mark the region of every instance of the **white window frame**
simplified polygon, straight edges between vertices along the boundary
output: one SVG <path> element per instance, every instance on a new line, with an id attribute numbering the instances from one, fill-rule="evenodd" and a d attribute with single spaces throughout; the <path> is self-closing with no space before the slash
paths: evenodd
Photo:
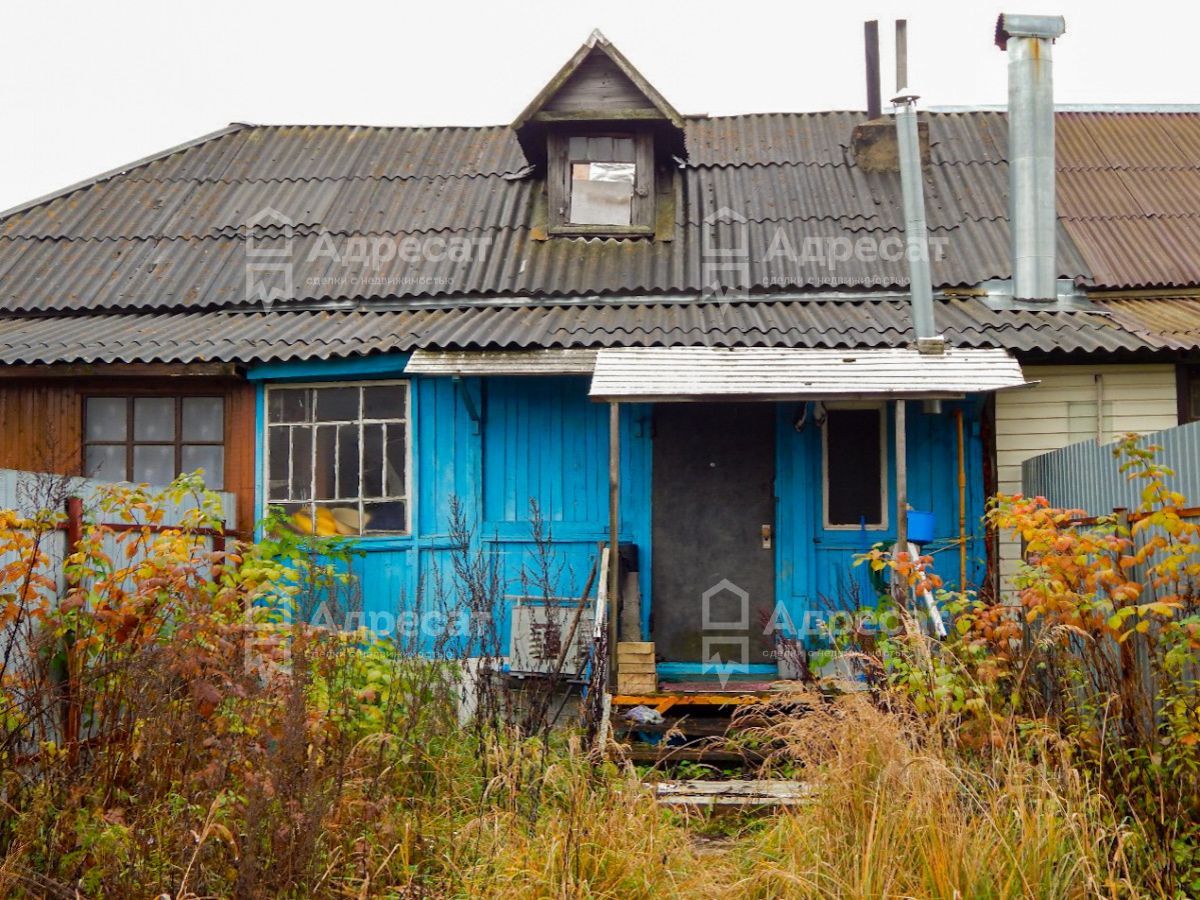
<path id="1" fill-rule="evenodd" d="M 361 522 L 364 501 L 403 501 L 405 505 L 405 530 L 373 531 L 362 530 L 356 535 L 343 535 L 347 538 L 356 540 L 413 535 L 413 484 L 414 434 L 411 379 L 373 379 L 348 381 L 286 382 L 266 385 L 263 394 L 263 515 L 271 505 L 279 506 L 305 502 L 308 506 L 309 514 L 315 517 L 316 498 L 311 496 L 308 501 L 282 500 L 272 501 L 270 497 L 270 428 L 300 424 L 305 424 L 314 429 L 311 445 L 312 479 L 316 476 L 316 443 L 315 426 L 322 424 L 350 424 L 346 423 L 325 423 L 316 421 L 305 423 L 270 423 L 270 394 L 274 390 L 318 389 L 327 388 L 360 388 L 360 413 L 357 421 L 359 432 L 359 494 L 356 500 Z M 401 420 L 405 427 L 405 464 L 403 496 L 363 498 L 362 491 L 364 441 L 362 433 L 364 424 L 393 424 Z M 403 388 L 405 416 L 401 419 L 393 418 L 384 419 L 364 418 L 362 414 L 361 388 L 399 386 Z"/>
<path id="2" fill-rule="evenodd" d="M 887 406 L 880 402 L 858 401 L 823 402 L 824 410 L 855 409 L 877 409 L 880 422 L 880 506 L 882 521 L 876 523 L 866 522 L 865 529 L 869 531 L 887 531 L 890 523 L 888 451 L 888 429 Z M 831 524 L 829 512 L 828 418 L 821 425 L 822 505 L 822 522 L 824 530 L 835 531 L 857 531 L 865 526 L 858 524 Z"/>

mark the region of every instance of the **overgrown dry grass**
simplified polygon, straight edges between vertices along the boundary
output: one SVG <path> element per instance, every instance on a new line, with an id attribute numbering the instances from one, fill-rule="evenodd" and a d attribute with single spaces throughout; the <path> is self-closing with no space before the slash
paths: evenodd
<path id="1" fill-rule="evenodd" d="M 698 842 L 697 835 L 723 831 L 720 821 L 658 810 L 634 773 L 610 765 L 598 771 L 568 746 L 544 769 L 541 813 L 530 821 L 515 806 L 486 808 L 463 824 L 454 843 L 446 846 L 448 865 L 438 889 L 454 895 L 501 897 L 1066 897 L 1139 895 L 1136 831 L 1114 821 L 1109 805 L 1071 771 L 1006 753 L 986 762 L 958 758 L 939 746 L 916 718 L 881 708 L 863 695 L 816 705 L 804 716 L 786 717 L 763 731 L 780 748 L 770 764 L 801 768 L 817 789 L 812 802 L 784 814 L 731 820 L 723 840 Z M 496 770 L 511 773 L 522 769 L 509 750 Z M 518 780 L 508 775 L 496 796 L 512 796 Z"/>
<path id="2" fill-rule="evenodd" d="M 139 553 L 107 558 L 100 529 L 86 529 L 70 570 L 74 585 L 61 597 L 36 542 L 56 526 L 0 515 L 0 612 L 10 631 L 0 671 L 0 897 L 498 897 L 1023 897 L 1130 896 L 1172 890 L 1147 843 L 1070 764 L 1070 753 L 1031 723 L 1006 743 L 968 750 L 907 696 L 881 692 L 830 699 L 812 697 L 757 712 L 772 723 L 750 737 L 775 750 L 766 767 L 801 777 L 814 787 L 813 801 L 785 814 L 717 821 L 658 808 L 634 767 L 596 757 L 576 733 L 501 714 L 514 698 L 492 697 L 466 726 L 455 710 L 459 663 L 392 641 L 275 622 L 266 599 L 289 596 L 318 574 L 310 550 L 283 539 L 212 555 L 189 532 L 205 520 L 161 533 L 124 531 Z M 139 511 L 155 507 L 137 492 L 118 499 Z M 488 609 L 492 593 L 482 572 L 477 593 Z"/>
<path id="3" fill-rule="evenodd" d="M 1007 750 L 986 760 L 961 758 L 941 746 L 917 717 L 884 710 L 864 696 L 852 696 L 768 729 L 785 744 L 777 757 L 802 766 L 818 789 L 814 801 L 794 814 L 777 818 L 745 841 L 738 864 L 737 896 L 974 897 L 1061 897 L 1135 894 L 1139 891 L 1126 853 L 1137 835 L 1115 822 L 1107 803 L 1070 771 Z"/>
<path id="4" fill-rule="evenodd" d="M 916 720 L 852 696 L 772 726 L 770 737 L 783 743 L 774 763 L 800 768 L 817 789 L 812 802 L 787 814 L 731 820 L 725 838 L 700 844 L 696 836 L 722 830 L 721 822 L 659 809 L 635 770 L 610 763 L 595 765 L 573 736 L 523 738 L 513 733 L 460 730 L 450 717 L 425 717 L 429 731 L 420 737 L 399 729 L 366 736 L 340 764 L 314 769 L 309 800 L 247 801 L 233 772 L 207 791 L 194 790 L 190 804 L 171 792 L 137 798 L 137 808 L 107 805 L 104 795 L 84 790 L 32 793 L 14 813 L 20 821 L 0 865 L 0 891 L 9 896 L 133 895 L 206 896 L 718 897 L 1062 897 L 1139 895 L 1136 831 L 1114 822 L 1109 807 L 1071 772 L 1009 753 L 985 763 L 960 759 L 929 741 Z M 283 759 L 266 759 L 265 783 L 282 786 Z M 257 864 L 246 864 L 254 833 L 270 832 L 256 842 Z"/>

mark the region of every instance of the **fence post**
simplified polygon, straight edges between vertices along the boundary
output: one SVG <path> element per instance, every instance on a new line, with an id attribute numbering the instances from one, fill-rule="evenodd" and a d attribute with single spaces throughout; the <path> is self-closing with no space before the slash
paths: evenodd
<path id="1" fill-rule="evenodd" d="M 1146 705 L 1150 700 L 1148 688 L 1150 683 L 1143 677 L 1140 662 L 1145 655 L 1146 642 L 1144 635 L 1135 630 L 1140 618 L 1136 613 L 1123 623 L 1132 633 L 1118 645 L 1121 674 L 1121 689 L 1126 731 L 1132 731 L 1139 744 L 1149 746 L 1148 742 L 1154 739 L 1153 717 L 1147 714 Z M 1133 541 L 1130 511 L 1126 508 L 1119 507 L 1112 510 L 1118 524 L 1118 536 L 1130 539 L 1130 552 L 1136 551 Z M 1119 568 L 1120 554 L 1118 550 L 1116 562 Z"/>
<path id="2" fill-rule="evenodd" d="M 66 551 L 64 555 L 64 564 L 66 556 L 75 552 L 83 536 L 83 502 L 81 497 L 71 496 L 66 499 L 65 510 L 67 518 L 66 525 Z M 68 589 L 78 586 L 77 580 L 67 577 L 66 581 Z"/>
<path id="3" fill-rule="evenodd" d="M 222 560 L 226 548 L 225 521 L 223 520 L 218 523 L 212 535 L 212 550 L 214 554 L 222 554 Z M 223 567 L 221 562 L 214 562 L 211 568 L 211 577 L 214 582 L 220 579 Z"/>
<path id="4" fill-rule="evenodd" d="M 63 636 L 67 671 L 67 675 L 64 687 L 63 720 L 64 739 L 70 763 L 74 765 L 78 759 L 82 712 L 79 694 L 79 668 L 73 632 L 68 631 Z M 66 519 L 64 565 L 67 557 L 76 552 L 83 538 L 83 499 L 77 496 L 69 496 L 66 501 Z M 67 594 L 81 586 L 78 578 L 64 573 Z"/>

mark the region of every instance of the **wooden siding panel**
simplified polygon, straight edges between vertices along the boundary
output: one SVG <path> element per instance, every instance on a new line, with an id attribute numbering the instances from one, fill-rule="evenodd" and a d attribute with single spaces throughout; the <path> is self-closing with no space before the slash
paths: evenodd
<path id="1" fill-rule="evenodd" d="M 607 407 L 587 400 L 587 378 L 496 378 L 488 380 L 484 432 L 483 473 L 483 505 L 485 528 L 501 524 L 527 524 L 530 519 L 530 500 L 536 500 L 546 524 L 561 523 L 584 527 L 590 532 L 603 532 L 607 521 Z"/>
<path id="2" fill-rule="evenodd" d="M 650 110 L 653 106 L 636 85 L 603 52 L 593 51 L 563 85 L 542 107 L 544 111 L 561 112 Z"/>
<path id="3" fill-rule="evenodd" d="M 246 383 L 229 379 L 156 377 L 152 379 L 96 376 L 88 378 L 60 378 L 0 380 L 0 468 L 71 475 L 82 475 L 82 445 L 83 397 L 94 394 L 221 394 L 226 398 L 225 477 L 223 488 L 237 496 L 238 529 L 246 529 L 254 520 L 255 412 L 254 388 Z"/>
<path id="4" fill-rule="evenodd" d="M 853 566 L 854 555 L 867 551 L 875 543 L 895 540 L 895 470 L 892 450 L 894 439 L 894 409 L 888 403 L 888 527 L 884 530 L 826 529 L 822 522 L 822 452 L 820 428 L 811 422 L 799 433 L 793 427 L 796 407 L 781 403 L 777 484 L 779 499 L 779 596 L 789 603 L 788 613 L 799 627 L 803 617 L 830 607 L 849 608 L 874 600 L 866 566 Z M 909 501 L 912 508 L 935 513 L 935 537 L 942 549 L 936 557 L 935 569 L 949 586 L 961 583 L 959 554 L 952 542 L 958 539 L 957 432 L 954 411 L 961 408 L 964 414 L 964 461 L 967 483 L 965 512 L 968 582 L 977 585 L 984 575 L 982 453 L 977 403 L 945 403 L 941 413 L 928 413 L 920 403 L 908 403 L 908 455 Z"/>
<path id="5" fill-rule="evenodd" d="M 247 382 L 234 382 L 225 382 L 223 391 L 226 398 L 225 447 L 225 490 L 234 493 L 237 499 L 237 526 L 239 531 L 249 534 L 256 520 L 255 512 L 256 400 L 254 387 Z"/>
<path id="6" fill-rule="evenodd" d="M 1011 494 L 1021 491 L 1021 464 L 1025 459 L 1094 437 L 1096 430 L 1096 374 L 1103 375 L 1103 401 L 1105 409 L 1105 440 L 1111 440 L 1129 431 L 1144 433 L 1172 427 L 1177 424 L 1176 378 L 1174 365 L 1127 365 L 1114 364 L 1097 366 L 1023 366 L 1026 379 L 1040 382 L 1031 388 L 999 393 L 996 400 L 996 436 L 998 491 Z M 1018 570 L 1019 543 L 1001 539 L 999 569 L 1003 585 Z"/>
<path id="7" fill-rule="evenodd" d="M 82 418 L 77 382 L 61 383 L 54 381 L 0 382 L 0 467 L 30 471 L 44 471 L 72 475 L 81 474 L 81 446 L 80 433 Z"/>

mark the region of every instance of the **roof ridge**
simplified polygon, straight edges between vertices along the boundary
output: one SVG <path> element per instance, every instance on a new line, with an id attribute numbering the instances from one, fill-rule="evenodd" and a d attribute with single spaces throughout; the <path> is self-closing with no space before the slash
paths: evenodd
<path id="1" fill-rule="evenodd" d="M 103 172 L 20 204 L 0 212 L 0 221 L 18 213 L 27 211 L 50 201 L 68 196 L 77 191 L 90 187 L 114 177 L 126 174 L 132 170 L 145 166 L 175 154 L 227 136 L 255 126 L 235 122 L 225 127 Z"/>
<path id="2" fill-rule="evenodd" d="M 363 129 L 387 131 L 469 130 L 510 130 L 511 126 L 507 123 L 475 124 L 420 124 L 386 125 L 355 123 L 288 122 L 287 122 L 282 123 L 232 123 L 230 124 L 256 129 L 317 128 L 340 129 Z"/>

